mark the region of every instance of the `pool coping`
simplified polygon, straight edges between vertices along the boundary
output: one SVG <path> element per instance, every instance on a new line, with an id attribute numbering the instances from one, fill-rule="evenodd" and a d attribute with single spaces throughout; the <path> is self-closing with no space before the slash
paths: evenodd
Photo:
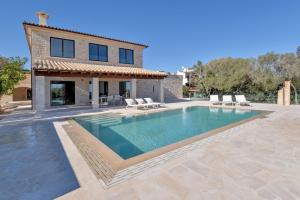
<path id="1" fill-rule="evenodd" d="M 175 151 L 177 155 L 181 154 L 180 149 L 183 149 L 187 146 L 200 141 L 204 139 L 215 135 L 219 133 L 246 123 L 254 120 L 259 118 L 263 118 L 274 111 L 257 110 L 252 110 L 261 112 L 261 113 L 255 116 L 242 120 L 227 125 L 186 139 L 166 146 L 131 158 L 126 160 L 123 159 L 116 153 L 99 140 L 93 135 L 80 125 L 72 119 L 67 120 L 68 123 L 63 126 L 68 136 L 72 138 L 69 133 L 75 133 L 80 134 L 89 146 L 94 150 L 101 156 L 100 161 L 105 164 L 104 168 L 106 168 L 111 171 L 110 177 L 106 180 L 102 180 L 103 184 L 105 188 L 109 187 L 119 182 L 122 182 L 124 178 L 124 173 L 126 177 L 132 177 L 132 174 L 135 174 L 136 168 L 139 168 L 139 166 L 146 168 L 144 162 L 147 165 L 152 165 L 150 160 L 161 160 L 157 157 L 162 157 L 163 161 L 167 155 L 174 151 Z M 85 159 L 88 165 L 99 180 L 103 179 L 100 175 L 97 176 L 95 166 L 88 162 L 86 158 L 87 155 L 82 155 Z M 157 112 L 164 111 L 173 109 L 162 109 L 154 111 Z M 74 144 L 79 149 L 78 144 L 71 139 Z M 133 116 L 148 114 L 146 113 L 140 113 Z M 178 109 L 183 107 L 175 108 L 174 109 Z M 186 107 L 192 107 L 190 106 L 183 106 Z M 253 109 L 245 109 L 247 110 L 251 110 Z M 82 152 L 79 153 L 83 154 Z"/>

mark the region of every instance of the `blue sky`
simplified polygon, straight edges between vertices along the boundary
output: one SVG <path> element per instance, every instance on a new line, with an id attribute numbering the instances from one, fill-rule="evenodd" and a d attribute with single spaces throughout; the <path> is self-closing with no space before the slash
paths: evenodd
<path id="1" fill-rule="evenodd" d="M 22 1 L 9 0 L 1 2 L 0 23 L 0 56 L 18 56 L 31 58 L 27 45 L 22 24 L 23 20 L 37 22 L 35 14 L 38 11 L 46 11 L 50 16 L 49 25 L 65 28 L 148 44 L 150 47 L 144 51 L 144 67 L 150 69 L 160 69 L 168 71 L 175 71 L 182 66 L 191 66 L 199 60 L 207 62 L 215 58 L 226 57 L 253 57 L 271 51 L 280 53 L 285 52 L 294 52 L 300 44 L 300 1 L 294 0 L 212 0 L 179 1 L 175 0 L 170 1 L 156 0 L 147 1 L 137 0 L 82 1 L 76 0 L 71 1 L 47 0 L 30 0 Z"/>

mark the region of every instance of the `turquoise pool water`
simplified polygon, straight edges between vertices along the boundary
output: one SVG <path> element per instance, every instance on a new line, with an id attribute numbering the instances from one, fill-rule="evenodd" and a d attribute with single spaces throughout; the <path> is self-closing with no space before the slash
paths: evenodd
<path id="1" fill-rule="evenodd" d="M 99 115 L 80 117 L 74 118 L 78 123 L 124 159 L 127 159 L 162 147 L 183 140 L 232 123 L 258 115 L 260 111 L 248 111 L 233 109 L 229 109 L 202 107 L 190 107 L 186 108 L 160 112 L 137 116 L 127 117 L 123 117 L 116 115 Z"/>

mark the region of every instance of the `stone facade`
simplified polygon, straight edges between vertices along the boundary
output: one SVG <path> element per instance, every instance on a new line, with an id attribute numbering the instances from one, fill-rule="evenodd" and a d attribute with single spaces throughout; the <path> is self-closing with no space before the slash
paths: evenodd
<path id="1" fill-rule="evenodd" d="M 164 101 L 167 102 L 172 102 L 182 98 L 182 76 L 176 75 L 168 75 L 162 82 Z M 137 80 L 137 97 L 139 98 L 150 97 L 157 101 L 160 101 L 160 80 L 144 79 L 140 79 L 142 80 Z"/>
<path id="2" fill-rule="evenodd" d="M 143 51 L 146 46 L 134 43 L 99 37 L 78 33 L 40 26 L 26 24 L 25 29 L 33 62 L 36 60 L 47 60 L 62 61 L 103 65 L 143 68 Z M 133 78 L 129 79 L 124 77 L 124 79 L 117 77 L 113 77 L 105 78 L 100 75 L 95 77 L 55 76 L 46 75 L 34 76 L 33 73 L 32 84 L 32 99 L 33 109 L 42 110 L 51 106 L 51 96 L 50 85 L 51 81 L 75 81 L 75 105 L 91 105 L 96 108 L 98 105 L 97 99 L 100 97 L 95 97 L 99 90 L 96 86 L 96 81 L 108 81 L 108 95 L 114 95 L 119 94 L 119 81 L 131 81 L 131 98 L 139 98 L 150 97 L 157 101 L 163 102 L 165 98 L 165 93 L 167 101 L 182 97 L 182 88 L 176 86 L 183 80 L 169 76 L 166 80 L 154 78 L 155 79 L 137 79 Z M 75 58 L 66 58 L 50 57 L 50 37 L 74 40 Z M 92 61 L 89 60 L 89 43 L 104 45 L 108 45 L 108 62 Z M 134 64 L 119 64 L 119 48 L 132 49 L 134 53 Z M 163 84 L 173 84 L 173 86 L 168 86 Z M 94 87 L 89 86 L 91 81 Z M 90 99 L 90 92 L 92 95 L 92 99 Z M 174 90 L 179 88 L 179 92 Z"/>
<path id="3" fill-rule="evenodd" d="M 170 75 L 163 80 L 149 79 L 136 79 L 136 98 L 140 98 L 151 97 L 153 100 L 158 101 L 172 102 L 182 98 L 182 77 L 175 75 Z M 92 80 L 92 78 L 68 77 L 44 77 L 45 85 L 39 85 L 36 90 L 41 90 L 40 86 L 41 87 L 45 87 L 44 92 L 41 96 L 45 97 L 45 107 L 47 108 L 51 107 L 50 102 L 51 97 L 50 86 L 51 81 L 75 81 L 75 105 L 91 105 L 91 99 L 89 99 L 89 84 Z M 119 81 L 131 81 L 135 79 L 123 79 L 103 78 L 99 78 L 99 81 L 108 81 L 108 95 L 114 95 L 119 94 Z M 36 101 L 40 101 L 40 96 Z M 161 86 L 164 89 L 161 92 Z M 164 97 L 161 100 L 161 94 Z M 133 96 L 134 91 L 131 95 Z M 163 92 L 163 94 L 160 93 Z"/>
<path id="4" fill-rule="evenodd" d="M 31 50 L 32 62 L 38 59 L 51 59 L 55 60 L 76 62 L 118 66 L 129 67 L 134 67 L 143 68 L 143 50 L 145 46 L 138 45 L 125 42 L 118 41 L 73 33 L 58 30 L 54 30 L 41 27 L 32 26 L 27 32 L 29 39 L 29 46 Z M 75 105 L 86 105 L 90 104 L 88 86 L 90 80 L 86 78 L 60 77 L 47 77 L 42 80 L 46 81 L 40 85 L 36 84 L 37 77 L 33 76 L 32 85 L 34 89 L 32 92 L 33 109 L 36 109 L 36 104 L 44 104 L 37 107 L 50 107 L 50 84 L 51 80 L 69 80 L 75 81 Z M 50 38 L 53 37 L 74 40 L 75 42 L 75 58 L 59 58 L 50 56 Z M 92 61 L 89 60 L 89 43 L 99 44 L 108 46 L 108 62 Z M 119 48 L 133 49 L 134 53 L 134 64 L 119 64 Z M 119 80 L 108 80 L 109 82 L 108 95 L 117 94 L 119 93 Z M 38 90 L 43 89 L 44 87 L 44 92 L 41 93 L 45 95 L 45 103 L 41 102 L 40 98 L 37 94 Z M 103 79 L 101 80 L 107 81 L 107 79 Z"/>
<path id="5" fill-rule="evenodd" d="M 38 28 L 32 28 L 32 53 L 31 51 L 33 61 L 37 59 L 52 59 L 69 61 L 80 62 L 92 63 L 96 64 L 113 65 L 125 66 L 143 67 L 143 50 L 145 47 L 137 45 L 121 42 L 105 39 L 89 36 L 85 36 L 73 33 L 67 33 L 60 31 Z M 75 58 L 54 58 L 50 56 L 50 38 L 53 37 L 61 38 L 65 39 L 74 40 L 75 42 Z M 108 46 L 108 62 L 92 61 L 89 60 L 89 43 L 93 43 Z M 119 48 L 123 48 L 132 49 L 134 52 L 134 64 L 119 64 Z"/>
<path id="6" fill-rule="evenodd" d="M 158 98 L 159 92 L 159 80 L 151 79 L 141 79 L 137 80 L 137 98 L 140 98 L 151 97 L 153 100 L 158 101 L 159 97 Z"/>
<path id="7" fill-rule="evenodd" d="M 284 84 L 283 88 L 282 88 L 278 90 L 277 103 L 278 105 L 282 105 L 289 106 L 291 102 L 290 100 L 291 96 L 290 94 L 291 90 L 291 82 L 289 81 L 285 81 Z"/>
<path id="8" fill-rule="evenodd" d="M 88 105 L 90 101 L 89 100 L 89 89 L 88 91 L 89 85 L 89 81 L 92 79 L 87 79 L 75 77 L 45 77 L 45 95 L 46 99 L 45 99 L 47 108 L 48 107 L 50 107 L 50 94 L 51 96 L 50 87 L 50 82 L 53 81 L 74 81 L 75 83 L 75 105 Z"/>
<path id="9" fill-rule="evenodd" d="M 183 77 L 179 75 L 169 75 L 163 80 L 164 92 L 165 102 L 172 102 L 182 98 L 183 97 L 182 84 L 182 79 Z"/>
<path id="10" fill-rule="evenodd" d="M 81 106 L 82 105 L 90 105 L 91 103 L 91 99 L 89 99 L 89 83 L 92 82 L 92 78 L 69 77 L 68 77 L 45 77 L 45 88 L 45 94 L 44 92 L 45 100 L 45 107 L 47 108 L 51 107 L 50 102 L 51 97 L 50 86 L 51 81 L 74 81 L 75 83 L 75 105 Z M 103 78 L 98 78 L 98 81 L 107 81 L 108 83 L 108 95 L 114 95 L 119 94 L 119 82 L 122 81 L 131 81 L 128 79 L 123 79 Z"/>

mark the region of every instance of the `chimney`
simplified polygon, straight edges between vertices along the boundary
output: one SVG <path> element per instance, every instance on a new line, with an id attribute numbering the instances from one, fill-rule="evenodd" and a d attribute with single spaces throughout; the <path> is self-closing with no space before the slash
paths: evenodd
<path id="1" fill-rule="evenodd" d="M 39 25 L 42 25 L 47 26 L 47 21 L 49 17 L 47 13 L 43 12 L 37 12 L 36 14 L 39 20 Z"/>

